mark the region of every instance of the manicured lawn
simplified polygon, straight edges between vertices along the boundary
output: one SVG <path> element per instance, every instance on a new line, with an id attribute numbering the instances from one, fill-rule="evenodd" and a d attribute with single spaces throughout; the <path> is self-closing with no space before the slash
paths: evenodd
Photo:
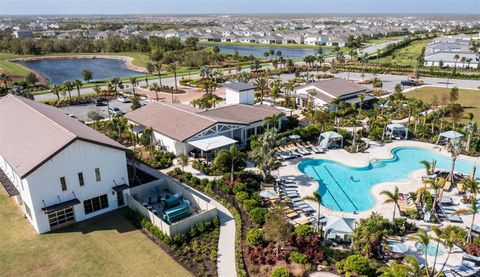
<path id="1" fill-rule="evenodd" d="M 417 62 L 417 59 L 422 52 L 422 48 L 427 46 L 431 39 L 423 39 L 421 40 L 417 40 L 412 42 L 408 45 L 399 49 L 393 51 L 391 55 L 378 59 L 371 60 L 372 63 L 382 63 L 380 64 L 390 63 L 394 65 L 404 65 L 415 66 Z"/>
<path id="2" fill-rule="evenodd" d="M 192 276 L 171 258 L 158 246 L 152 242 L 138 230 L 134 228 L 124 215 L 126 209 L 100 216 L 88 221 L 75 224 L 52 233 L 41 235 L 35 234 L 33 228 L 14 204 L 13 200 L 7 197 L 3 189 L 0 190 L 0 276 L 119 276 Z"/>
<path id="3" fill-rule="evenodd" d="M 378 44 L 391 41 L 400 40 L 404 38 L 404 36 L 393 36 L 389 37 L 381 37 L 373 39 L 368 40 L 366 43 L 366 45 L 371 46 L 369 45 Z"/>
<path id="4" fill-rule="evenodd" d="M 464 107 L 464 117 L 466 117 L 467 113 L 473 113 L 475 117 L 473 119 L 480 123 L 480 90 L 475 90 L 459 89 L 459 98 L 458 102 Z M 423 87 L 406 93 L 405 92 L 406 97 L 412 98 L 416 98 L 420 99 L 424 102 L 431 103 L 435 94 L 441 105 L 441 100 L 443 95 L 449 96 L 450 88 L 430 87 Z M 462 120 L 466 121 L 467 119 Z"/>
<path id="5" fill-rule="evenodd" d="M 19 76 L 26 76 L 29 71 L 27 69 L 12 62 L 7 61 L 7 59 L 18 57 L 21 57 L 18 55 L 7 53 L 0 53 L 0 72 L 5 72 L 12 75 Z"/>

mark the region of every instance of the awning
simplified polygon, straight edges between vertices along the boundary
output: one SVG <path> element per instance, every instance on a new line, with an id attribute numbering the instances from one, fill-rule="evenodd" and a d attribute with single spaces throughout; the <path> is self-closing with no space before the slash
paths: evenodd
<path id="1" fill-rule="evenodd" d="M 339 139 L 343 138 L 343 136 L 335 132 L 331 131 L 329 131 L 321 133 L 321 137 L 323 137 L 329 139 Z"/>
<path id="2" fill-rule="evenodd" d="M 350 98 L 346 98 L 342 99 L 344 101 L 349 104 L 357 104 L 361 102 L 359 97 L 357 96 L 359 95 L 356 95 Z M 365 94 L 365 99 L 364 97 L 363 103 L 370 101 L 374 99 L 375 99 L 375 97 L 369 94 Z"/>
<path id="3" fill-rule="evenodd" d="M 20 194 L 14 185 L 2 170 L 0 168 L 0 182 L 6 191 L 10 198 L 11 197 L 16 196 Z"/>
<path id="4" fill-rule="evenodd" d="M 122 184 L 122 185 L 115 186 L 111 189 L 114 191 L 118 193 L 122 192 L 122 191 L 127 189 L 130 187 L 126 184 Z"/>
<path id="5" fill-rule="evenodd" d="M 199 149 L 204 151 L 208 151 L 219 148 L 225 146 L 237 143 L 237 141 L 233 139 L 229 138 L 225 136 L 217 136 L 213 137 L 202 139 L 191 141 L 187 143 Z"/>
<path id="6" fill-rule="evenodd" d="M 46 214 L 61 210 L 81 203 L 80 202 L 77 198 L 75 198 L 73 199 L 55 204 L 47 207 L 41 209 L 46 213 Z"/>
<path id="7" fill-rule="evenodd" d="M 449 139 L 459 139 L 464 137 L 465 136 L 461 133 L 451 130 L 452 131 L 443 132 L 438 135 Z"/>
<path id="8" fill-rule="evenodd" d="M 388 124 L 387 127 L 388 129 L 393 130 L 407 130 L 407 129 L 404 125 L 397 123 L 391 123 L 393 124 Z"/>

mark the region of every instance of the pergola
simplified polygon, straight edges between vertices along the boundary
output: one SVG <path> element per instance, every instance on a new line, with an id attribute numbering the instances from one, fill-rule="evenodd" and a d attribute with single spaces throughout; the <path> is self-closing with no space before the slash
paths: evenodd
<path id="1" fill-rule="evenodd" d="M 408 139 L 408 128 L 401 124 L 397 123 L 393 123 L 387 125 L 384 131 L 384 135 L 391 139 L 401 139 L 405 140 Z"/>
<path id="2" fill-rule="evenodd" d="M 463 138 L 464 136 L 464 135 L 460 133 L 453 130 L 449 131 L 447 131 L 439 134 L 439 136 L 436 143 L 437 144 L 441 143 L 442 144 L 447 143 L 451 140 L 459 140 Z"/>
<path id="3" fill-rule="evenodd" d="M 343 136 L 335 132 L 331 131 L 327 131 L 320 134 L 319 141 L 319 146 L 324 149 L 333 148 L 331 147 L 339 148 L 337 147 L 342 148 L 343 146 Z"/>

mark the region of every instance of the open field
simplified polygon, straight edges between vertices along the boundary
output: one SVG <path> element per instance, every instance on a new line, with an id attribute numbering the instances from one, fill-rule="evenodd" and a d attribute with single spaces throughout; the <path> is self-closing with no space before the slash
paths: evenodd
<path id="1" fill-rule="evenodd" d="M 404 65 L 415 66 L 417 62 L 417 58 L 421 55 L 423 47 L 426 47 L 430 40 L 431 39 L 423 39 L 417 40 L 412 42 L 408 45 L 404 47 L 394 50 L 391 55 L 378 59 L 374 59 L 369 62 L 373 63 L 377 63 L 382 64 L 389 63 L 393 65 Z"/>
<path id="2" fill-rule="evenodd" d="M 50 276 L 54 275 L 69 276 L 116 276 L 120 275 L 133 276 L 191 276 L 188 272 L 171 258 L 158 246 L 152 242 L 138 230 L 134 228 L 124 215 L 126 209 L 120 210 L 79 223 L 73 225 L 52 233 L 41 235 L 35 234 L 33 228 L 11 199 L 7 197 L 3 189 L 0 190 L 0 276 Z"/>
<path id="3" fill-rule="evenodd" d="M 458 103 L 464 107 L 464 118 L 469 113 L 474 113 L 474 120 L 480 123 L 480 90 L 464 89 L 459 89 L 459 98 Z M 440 102 L 443 95 L 449 96 L 450 88 L 430 87 L 423 87 L 406 93 L 405 92 L 405 96 L 409 98 L 416 98 L 420 99 L 425 102 L 432 103 L 435 94 Z M 466 117 L 464 119 L 463 121 L 467 121 Z"/>
<path id="4" fill-rule="evenodd" d="M 366 42 L 366 45 L 369 46 L 374 44 L 378 44 L 387 42 L 392 41 L 403 39 L 406 36 L 392 36 L 388 37 L 382 37 L 371 39 Z"/>

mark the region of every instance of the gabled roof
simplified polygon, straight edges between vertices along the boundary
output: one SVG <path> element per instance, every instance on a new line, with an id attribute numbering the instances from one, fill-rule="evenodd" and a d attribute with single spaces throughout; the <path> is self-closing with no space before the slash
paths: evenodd
<path id="1" fill-rule="evenodd" d="M 197 114 L 211 118 L 215 118 L 223 122 L 227 122 L 241 124 L 245 124 L 245 125 L 264 120 L 267 117 L 281 113 L 273 107 L 262 105 L 255 106 L 251 105 L 241 104 L 237 104 L 235 105 L 230 105 L 203 111 Z"/>
<path id="2" fill-rule="evenodd" d="M 77 140 L 80 140 L 121 150 L 127 150 L 124 146 L 87 126 L 75 119 L 68 116 L 58 109 L 54 107 L 21 97 L 10 94 L 0 99 L 0 154 L 9 164 L 21 178 L 25 177 L 72 143 Z"/>
<path id="3" fill-rule="evenodd" d="M 303 88 L 312 87 L 312 86 L 319 90 L 320 90 L 333 96 L 334 97 L 338 97 L 340 98 L 347 95 L 358 92 L 363 92 L 368 91 L 366 87 L 359 85 L 351 81 L 339 78 L 334 78 L 332 79 L 324 80 L 312 83 L 306 84 L 295 89 L 297 90 Z"/>

